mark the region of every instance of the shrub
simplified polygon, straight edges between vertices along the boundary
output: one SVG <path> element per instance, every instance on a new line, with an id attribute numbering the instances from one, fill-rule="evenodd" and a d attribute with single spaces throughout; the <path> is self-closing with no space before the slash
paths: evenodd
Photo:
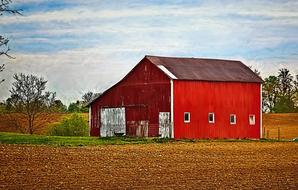
<path id="1" fill-rule="evenodd" d="M 88 136 L 89 130 L 88 123 L 83 117 L 76 113 L 73 113 L 70 118 L 66 119 L 65 118 L 62 122 L 53 124 L 53 125 L 49 131 L 49 135 L 54 136 Z"/>

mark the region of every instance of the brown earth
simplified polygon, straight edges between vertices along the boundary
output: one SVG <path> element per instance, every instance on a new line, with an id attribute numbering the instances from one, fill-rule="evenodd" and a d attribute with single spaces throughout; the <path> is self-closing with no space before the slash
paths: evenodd
<path id="1" fill-rule="evenodd" d="M 141 145 L 110 145 L 106 146 L 73 148 L 24 145 L 0 145 L 0 189 L 298 189 L 298 143 L 289 142 L 199 142 L 194 143 L 149 144 Z"/>

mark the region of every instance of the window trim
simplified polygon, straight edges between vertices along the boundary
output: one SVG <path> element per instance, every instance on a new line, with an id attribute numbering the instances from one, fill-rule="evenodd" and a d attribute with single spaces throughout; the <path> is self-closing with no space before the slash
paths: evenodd
<path id="1" fill-rule="evenodd" d="M 255 119 L 255 114 L 249 114 L 249 125 L 255 125 L 256 124 Z M 250 118 L 253 117 L 253 121 L 252 124 Z"/>
<path id="2" fill-rule="evenodd" d="M 190 123 L 190 112 L 184 112 L 184 123 Z M 185 120 L 185 117 L 187 113 L 188 115 L 188 120 Z"/>
<path id="3" fill-rule="evenodd" d="M 236 114 L 230 114 L 230 119 L 229 117 L 230 123 L 231 125 L 235 125 L 237 123 L 237 119 Z M 234 117 L 234 122 L 231 121 L 231 117 Z"/>
<path id="4" fill-rule="evenodd" d="M 209 112 L 208 115 L 208 123 L 213 124 L 215 123 L 215 113 L 213 112 Z M 210 121 L 210 115 L 212 115 L 212 121 Z"/>

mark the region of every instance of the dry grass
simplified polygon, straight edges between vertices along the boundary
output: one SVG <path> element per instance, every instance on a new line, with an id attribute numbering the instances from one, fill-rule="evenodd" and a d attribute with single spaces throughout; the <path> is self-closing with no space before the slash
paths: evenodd
<path id="1" fill-rule="evenodd" d="M 281 139 L 292 139 L 296 137 L 298 137 L 298 113 L 283 113 L 279 114 L 263 114 L 263 132 L 265 132 L 265 138 L 273 138 L 277 139 L 278 137 L 278 127 L 280 130 L 280 135 Z"/>
<path id="2" fill-rule="evenodd" d="M 152 144 L 140 145 L 111 145 L 92 147 L 74 148 L 43 146 L 21 145 L 0 145 L 0 189 L 298 189 L 298 158 L 297 154 L 298 144 L 293 142 L 200 142 L 198 143 Z"/>
<path id="3" fill-rule="evenodd" d="M 0 113 L 0 132 L 17 132 L 26 133 L 27 131 L 26 127 L 27 125 L 27 121 L 25 116 L 20 114 L 15 113 L 13 114 L 6 114 Z M 40 134 L 45 135 L 48 131 L 51 124 L 62 121 L 62 120 L 71 116 L 71 114 L 67 113 L 51 113 L 47 114 L 42 114 L 37 117 L 34 124 L 36 129 L 34 133 L 36 134 Z M 87 121 L 88 117 L 88 113 L 82 113 L 82 115 Z"/>

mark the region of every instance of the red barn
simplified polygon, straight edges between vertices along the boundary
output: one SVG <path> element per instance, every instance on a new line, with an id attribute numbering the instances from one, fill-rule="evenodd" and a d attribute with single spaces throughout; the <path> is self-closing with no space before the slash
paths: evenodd
<path id="1" fill-rule="evenodd" d="M 261 111 L 261 89 L 262 79 L 240 61 L 209 59 L 145 56 L 123 79 L 107 90 L 89 104 L 89 114 L 90 136 L 109 136 L 118 135 L 160 137 L 183 138 L 253 138 L 257 139 L 261 137 L 262 118 Z"/>

